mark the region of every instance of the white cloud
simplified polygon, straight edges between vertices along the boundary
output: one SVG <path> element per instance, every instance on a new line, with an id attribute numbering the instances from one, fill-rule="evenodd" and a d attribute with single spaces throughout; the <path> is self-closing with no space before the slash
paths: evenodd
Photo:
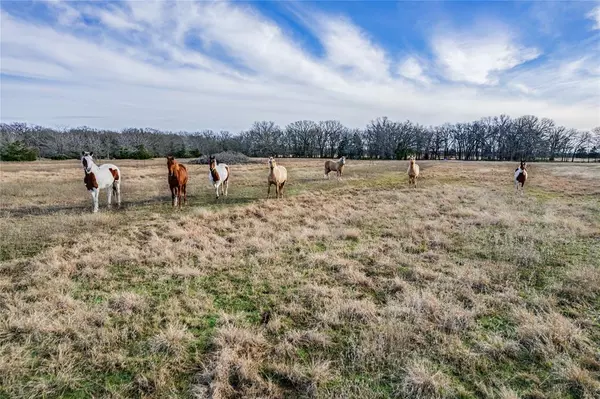
<path id="1" fill-rule="evenodd" d="M 589 12 L 586 16 L 589 19 L 593 20 L 595 23 L 592 29 L 595 30 L 600 30 L 600 6 L 597 6 Z"/>
<path id="2" fill-rule="evenodd" d="M 116 7 L 112 7 L 109 9 L 101 9 L 97 7 L 87 7 L 84 12 L 89 16 L 93 16 L 99 19 L 105 26 L 119 30 L 137 30 L 141 29 L 139 25 L 128 20 L 128 17 L 123 11 Z"/>
<path id="3" fill-rule="evenodd" d="M 425 85 L 391 77 L 387 53 L 348 20 L 333 18 L 330 26 L 324 21 L 315 30 L 324 43 L 325 55 L 318 58 L 307 51 L 280 27 L 248 6 L 218 2 L 196 4 L 184 1 L 177 4 L 133 2 L 130 11 L 108 10 L 123 19 L 122 24 L 106 23 L 104 29 L 121 29 L 132 24 L 145 39 L 139 44 L 128 44 L 109 39 L 115 35 L 96 37 L 79 37 L 64 27 L 37 25 L 0 12 L 2 54 L 1 73 L 45 79 L 26 81 L 3 78 L 0 94 L 3 121 L 20 120 L 42 124 L 90 125 L 102 128 L 121 128 L 129 126 L 146 126 L 167 129 L 246 129 L 254 120 L 269 119 L 282 125 L 298 119 L 338 119 L 352 128 L 364 126 L 371 118 L 383 115 L 402 120 L 409 119 L 426 124 L 462 121 L 503 113 L 518 116 L 528 113 L 553 118 L 559 123 L 582 129 L 600 125 L 598 110 L 600 94 L 592 92 L 597 79 L 591 58 L 568 67 L 557 61 L 552 66 L 509 70 L 516 55 L 500 57 L 500 68 L 475 58 L 479 66 L 473 68 L 479 81 L 493 81 L 494 74 L 505 71 L 499 79 L 512 82 L 522 93 L 518 96 L 501 86 L 466 86 L 436 82 Z M 406 58 L 397 71 L 409 79 L 420 81 L 427 78 L 418 55 L 412 60 Z M 204 44 L 202 50 L 185 47 L 183 38 L 195 35 Z M 468 57 L 474 47 L 459 43 L 458 48 Z M 348 49 L 340 37 L 347 33 L 352 46 Z M 452 70 L 468 74 L 468 66 Z M 223 56 L 235 59 L 234 65 L 225 61 Z M 469 38 L 466 43 L 483 45 Z"/>
<path id="4" fill-rule="evenodd" d="M 189 16 L 185 28 L 196 28 L 201 30 L 201 38 L 209 42 L 214 42 L 225 48 L 230 55 L 243 63 L 246 67 L 275 79 L 283 79 L 335 89 L 345 85 L 344 80 L 304 52 L 287 37 L 276 24 L 266 19 L 249 7 L 234 6 L 223 2 L 194 4 L 186 2 L 185 14 Z"/>
<path id="5" fill-rule="evenodd" d="M 66 1 L 60 0 L 43 0 L 47 5 L 55 9 L 58 23 L 64 26 L 73 26 L 77 25 L 81 23 L 81 13 L 77 10 L 69 5 Z"/>
<path id="6" fill-rule="evenodd" d="M 411 56 L 407 58 L 399 65 L 398 69 L 398 73 L 402 76 L 406 78 L 414 80 L 425 84 L 429 84 L 430 80 L 424 73 L 423 69 L 420 62 L 416 58 Z"/>
<path id="7" fill-rule="evenodd" d="M 513 87 L 523 93 L 527 94 L 531 94 L 535 92 L 535 90 L 523 83 L 513 83 L 512 86 Z"/>
<path id="8" fill-rule="evenodd" d="M 600 57 L 587 55 L 578 57 L 549 59 L 544 65 L 534 69 L 514 72 L 505 78 L 516 87 L 526 87 L 525 93 L 532 95 L 529 97 L 551 102 L 559 102 L 563 104 L 572 104 L 576 106 L 587 107 L 594 110 L 596 123 L 600 122 L 600 70 L 598 66 L 600 62 Z"/>
<path id="9" fill-rule="evenodd" d="M 148 23 L 150 24 L 160 22 L 161 15 L 163 15 L 165 3 L 161 0 L 146 0 L 142 1 L 134 0 L 128 0 L 127 4 L 130 9 L 135 20 L 141 22 Z"/>
<path id="10" fill-rule="evenodd" d="M 527 61 L 533 60 L 541 55 L 540 51 L 517 44 L 508 35 L 497 31 L 494 35 L 480 37 L 473 35 L 456 35 L 446 33 L 433 38 L 432 46 L 438 63 L 442 68 L 446 78 L 453 81 L 477 84 L 494 84 L 498 83 L 497 73 L 509 70 Z"/>
<path id="11" fill-rule="evenodd" d="M 323 45 L 327 55 L 327 59 L 330 65 L 341 68 L 348 68 L 357 75 L 365 79 L 386 80 L 389 75 L 389 64 L 385 52 L 371 41 L 365 32 L 361 30 L 346 19 L 339 17 L 335 18 L 320 16 L 318 19 L 320 25 L 319 34 L 319 38 Z"/>

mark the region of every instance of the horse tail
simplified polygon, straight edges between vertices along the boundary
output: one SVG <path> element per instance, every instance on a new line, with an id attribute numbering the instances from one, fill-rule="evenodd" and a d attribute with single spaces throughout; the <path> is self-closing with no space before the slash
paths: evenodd
<path id="1" fill-rule="evenodd" d="M 230 178 L 230 173 L 229 166 L 225 166 L 225 168 L 227 172 L 227 176 L 225 180 L 224 181 L 224 182 L 228 182 L 229 176 Z"/>
<path id="2" fill-rule="evenodd" d="M 113 176 L 113 181 L 112 186 L 113 194 L 117 195 L 118 187 L 122 179 L 121 180 L 120 170 L 116 169 L 109 168 L 109 170 Z"/>

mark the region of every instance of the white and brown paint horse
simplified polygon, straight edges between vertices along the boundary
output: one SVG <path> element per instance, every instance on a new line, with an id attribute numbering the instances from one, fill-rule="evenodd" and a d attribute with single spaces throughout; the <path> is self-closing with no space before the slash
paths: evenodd
<path id="1" fill-rule="evenodd" d="M 333 171 L 335 171 L 339 180 L 341 178 L 346 161 L 344 156 L 342 156 L 338 161 L 328 160 L 325 163 L 325 172 L 324 176 L 325 178 L 329 178 L 329 173 Z"/>
<path id="2" fill-rule="evenodd" d="M 222 163 L 218 164 L 214 156 L 210 156 L 209 163 L 209 180 L 212 185 L 216 191 L 216 198 L 219 199 L 219 188 L 221 185 L 222 194 L 227 197 L 228 191 L 228 187 L 230 174 L 228 165 Z"/>
<path id="3" fill-rule="evenodd" d="M 112 196 L 115 195 L 119 208 L 121 205 L 121 196 L 120 187 L 122 175 L 119 168 L 112 164 L 103 164 L 99 166 L 94 163 L 93 156 L 93 152 L 82 152 L 81 163 L 85 173 L 84 182 L 87 189 L 92 194 L 93 208 L 93 213 L 98 212 L 98 204 L 99 190 L 104 189 L 108 189 L 107 204 L 110 209 L 112 201 Z"/>
<path id="4" fill-rule="evenodd" d="M 515 189 L 518 193 L 519 189 L 519 183 L 521 186 L 521 191 L 522 193 L 524 189 L 524 185 L 527 179 L 527 172 L 526 168 L 527 166 L 525 161 L 521 161 L 519 167 L 515 170 L 514 177 Z"/>

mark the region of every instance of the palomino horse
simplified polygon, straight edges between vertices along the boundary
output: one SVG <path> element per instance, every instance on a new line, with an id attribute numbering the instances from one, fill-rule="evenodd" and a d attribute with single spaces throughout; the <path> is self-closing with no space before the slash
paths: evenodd
<path id="1" fill-rule="evenodd" d="M 416 189 L 417 183 L 417 179 L 419 176 L 420 170 L 419 165 L 415 163 L 415 159 L 414 156 L 409 158 L 409 166 L 407 172 L 409 179 L 409 187 L 412 183 Z"/>
<path id="2" fill-rule="evenodd" d="M 325 172 L 324 176 L 325 178 L 329 178 L 329 173 L 333 171 L 335 171 L 339 180 L 341 178 L 345 164 L 345 156 L 342 156 L 338 161 L 328 160 L 325 163 Z"/>
<path id="3" fill-rule="evenodd" d="M 216 190 L 216 198 L 219 199 L 219 188 L 221 185 L 222 194 L 227 197 L 228 191 L 228 180 L 230 176 L 229 169 L 228 165 L 222 163 L 218 164 L 214 156 L 210 156 L 209 163 L 209 181 Z"/>
<path id="4" fill-rule="evenodd" d="M 109 208 L 111 207 L 112 194 L 116 197 L 117 203 L 120 208 L 121 200 L 120 185 L 122 177 L 119 168 L 112 164 L 104 164 L 99 166 L 94 163 L 93 158 L 93 152 L 82 152 L 81 162 L 85 173 L 84 181 L 86 188 L 92 193 L 93 209 L 94 213 L 98 211 L 98 198 L 100 189 L 108 189 L 107 203 Z"/>
<path id="5" fill-rule="evenodd" d="M 268 177 L 268 191 L 267 198 L 271 197 L 270 196 L 270 189 L 271 185 L 275 185 L 276 193 L 276 198 L 283 198 L 284 185 L 287 181 L 287 169 L 283 166 L 277 165 L 275 159 L 271 156 L 268 161 L 269 166 L 270 170 Z"/>
<path id="6" fill-rule="evenodd" d="M 174 208 L 177 204 L 181 209 L 181 198 L 183 194 L 184 205 L 186 202 L 186 188 L 188 180 L 188 175 L 186 167 L 184 165 L 180 164 L 171 156 L 167 156 L 168 176 L 168 180 L 172 196 L 172 205 Z"/>

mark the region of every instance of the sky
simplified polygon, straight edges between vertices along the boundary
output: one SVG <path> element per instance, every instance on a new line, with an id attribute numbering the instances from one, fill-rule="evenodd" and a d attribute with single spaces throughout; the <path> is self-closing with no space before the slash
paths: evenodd
<path id="1" fill-rule="evenodd" d="M 24 122 L 53 127 L 87 126 L 104 129 L 147 127 L 176 131 L 205 129 L 238 131 L 248 129 L 256 120 L 272 120 L 283 126 L 297 120 L 338 120 L 350 127 L 363 127 L 372 119 L 383 116 L 400 121 L 409 120 L 426 125 L 472 121 L 482 117 L 509 114 L 512 118 L 530 114 L 550 118 L 567 127 L 586 130 L 600 125 L 600 1 L 474 2 L 442 1 L 318 1 L 238 2 L 226 1 L 64 1 L 58 0 L 0 1 L 0 118 L 2 122 Z"/>

